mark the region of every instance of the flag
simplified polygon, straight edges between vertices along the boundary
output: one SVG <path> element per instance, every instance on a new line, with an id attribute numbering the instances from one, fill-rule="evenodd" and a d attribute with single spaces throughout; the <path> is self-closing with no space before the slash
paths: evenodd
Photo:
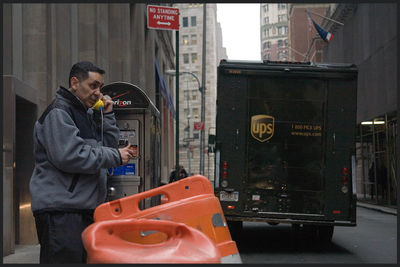
<path id="1" fill-rule="evenodd" d="M 322 39 L 326 42 L 328 42 L 332 40 L 333 36 L 334 35 L 327 31 L 326 31 L 317 24 L 311 17 L 309 13 L 309 11 L 307 11 L 308 16 L 312 21 L 316 30 Z"/>

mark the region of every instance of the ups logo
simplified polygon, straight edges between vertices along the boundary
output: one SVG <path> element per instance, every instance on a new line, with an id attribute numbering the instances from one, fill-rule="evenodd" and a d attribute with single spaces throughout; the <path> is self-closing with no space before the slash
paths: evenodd
<path id="1" fill-rule="evenodd" d="M 266 115 L 255 115 L 251 117 L 251 135 L 257 140 L 261 142 L 264 142 L 268 140 L 273 136 L 274 130 L 274 117 Z"/>

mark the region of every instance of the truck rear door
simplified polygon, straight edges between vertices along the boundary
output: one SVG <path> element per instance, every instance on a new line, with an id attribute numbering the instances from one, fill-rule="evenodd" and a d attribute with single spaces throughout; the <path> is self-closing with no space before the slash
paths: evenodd
<path id="1" fill-rule="evenodd" d="M 327 82 L 318 78 L 302 77 L 298 75 L 277 75 L 275 72 L 272 76 L 267 74 L 260 76 L 252 75 L 248 76 L 247 115 L 247 150 L 247 174 L 244 178 L 244 192 L 247 203 L 244 208 L 245 213 L 260 217 L 286 217 L 306 219 L 322 218 L 325 204 L 324 159 L 324 129 L 325 125 L 324 116 L 326 112 Z"/>

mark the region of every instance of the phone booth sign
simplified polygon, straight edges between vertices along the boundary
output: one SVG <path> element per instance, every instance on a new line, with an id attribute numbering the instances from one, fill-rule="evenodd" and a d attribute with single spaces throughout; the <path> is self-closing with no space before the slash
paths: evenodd
<path id="1" fill-rule="evenodd" d="M 120 131 L 118 148 L 125 147 L 130 143 L 130 147 L 134 152 L 134 156 L 127 164 L 108 169 L 108 201 L 145 191 L 160 185 L 160 130 L 159 112 L 158 110 L 143 90 L 137 86 L 126 82 L 114 82 L 104 86 L 100 91 L 105 95 L 109 95 L 114 103 L 113 109 L 115 113 L 117 125 Z"/>

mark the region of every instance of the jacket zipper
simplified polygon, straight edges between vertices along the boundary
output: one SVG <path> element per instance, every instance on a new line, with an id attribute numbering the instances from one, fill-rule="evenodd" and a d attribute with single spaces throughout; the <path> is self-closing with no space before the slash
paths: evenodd
<path id="1" fill-rule="evenodd" d="M 75 174 L 72 181 L 70 186 L 68 190 L 69 192 L 73 192 L 74 188 L 75 188 L 79 178 L 79 174 Z"/>

